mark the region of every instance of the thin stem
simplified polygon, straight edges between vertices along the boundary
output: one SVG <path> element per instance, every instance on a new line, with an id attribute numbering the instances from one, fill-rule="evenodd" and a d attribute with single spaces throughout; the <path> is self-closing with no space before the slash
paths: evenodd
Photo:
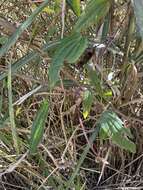
<path id="1" fill-rule="evenodd" d="M 62 28 L 61 37 L 62 39 L 64 35 L 65 23 L 65 12 L 66 4 L 65 0 L 63 0 L 62 3 Z"/>
<path id="2" fill-rule="evenodd" d="M 12 101 L 12 86 L 11 71 L 11 62 L 9 62 L 8 65 L 8 94 L 9 108 L 9 112 L 11 127 L 13 140 L 15 149 L 18 155 L 19 152 L 18 141 L 18 137 L 17 135 L 15 122 L 14 117 L 14 111 Z"/>

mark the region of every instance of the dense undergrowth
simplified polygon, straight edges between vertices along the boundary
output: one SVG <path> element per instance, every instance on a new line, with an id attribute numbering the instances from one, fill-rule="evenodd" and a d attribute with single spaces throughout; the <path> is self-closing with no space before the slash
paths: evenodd
<path id="1" fill-rule="evenodd" d="M 142 43 L 143 31 L 142 26 L 143 16 L 142 11 L 143 5 L 142 0 L 96 0 L 82 1 L 76 0 L 34 1 L 0 0 L 0 7 L 0 124 L 0 190 L 20 189 L 27 190 L 42 190 L 46 189 L 61 190 L 128 189 L 143 189 L 143 165 L 142 160 L 143 140 L 143 97 L 142 92 L 143 88 L 142 81 L 143 74 L 142 63 Z"/>

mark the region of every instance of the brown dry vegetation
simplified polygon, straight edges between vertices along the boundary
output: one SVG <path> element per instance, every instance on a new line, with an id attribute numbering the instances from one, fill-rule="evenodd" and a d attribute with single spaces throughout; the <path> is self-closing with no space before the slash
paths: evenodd
<path id="1" fill-rule="evenodd" d="M 19 38 L 9 51 L 2 56 L 0 62 L 0 190 L 42 190 L 46 189 L 61 190 L 71 189 L 75 190 L 114 189 L 143 189 L 143 119 L 143 96 L 142 92 L 143 88 L 142 46 L 142 39 L 138 36 L 135 23 L 135 17 L 131 1 L 119 0 L 112 2 L 109 12 L 109 26 L 107 30 L 107 34 L 101 38 L 103 24 L 106 20 L 107 16 L 95 25 L 89 26 L 91 27 L 81 33 L 89 39 L 89 45 L 74 65 L 70 65 L 65 61 L 60 73 L 60 83 L 50 91 L 49 86 L 48 71 L 53 59 L 55 49 L 48 51 L 43 51 L 42 45 L 50 42 L 55 43 L 60 40 L 64 24 L 64 36 L 68 36 L 76 22 L 77 18 L 70 8 L 66 5 L 64 22 L 62 24 L 63 16 L 62 8 L 60 1 L 49 1 L 48 9 L 44 10 L 35 18 L 30 26 L 21 34 Z M 93 143 L 89 143 L 89 139 L 97 127 L 97 123 L 104 110 L 110 107 L 124 123 L 124 127 L 130 129 L 133 135 L 132 141 L 136 144 L 136 153 L 131 153 L 113 144 L 111 139 L 104 141 L 97 136 Z M 35 8 L 31 0 L 0 0 L 0 39 L 1 47 L 11 35 L 15 33 L 18 26 L 22 23 L 31 15 Z M 29 154 L 29 143 L 31 136 L 31 128 L 41 104 L 46 99 L 50 103 L 48 115 L 45 123 L 44 134 L 35 154 Z M 103 98 L 97 89 L 99 86 L 94 87 L 89 82 L 87 71 L 85 67 L 89 62 L 93 64 L 97 72 L 100 79 L 100 86 L 110 95 Z M 83 112 L 82 95 L 86 88 L 91 89 L 94 95 L 94 100 L 89 114 L 87 118 L 83 118 Z M 22 61 L 24 56 L 32 52 L 38 55 L 36 58 L 29 59 L 24 65 Z M 104 48 L 94 48 L 94 43 L 105 44 Z M 107 81 L 107 76 L 113 72 L 114 74 L 111 82 Z M 127 71 L 126 66 L 132 62 L 136 63 Z M 16 137 L 12 132 L 13 128 L 10 126 L 15 126 Z M 87 1 L 82 2 L 82 9 L 86 5 Z M 88 145 L 90 149 L 83 155 Z M 19 69 L 16 68 L 16 62 L 20 65 Z M 18 149 L 16 146 L 16 138 L 18 141 Z M 83 158 L 80 166 L 78 162 Z M 37 3 L 37 8 L 41 5 Z M 65 79 L 69 80 L 65 83 Z M 12 76 L 12 83 L 10 80 Z M 73 176 L 72 184 L 71 180 Z"/>

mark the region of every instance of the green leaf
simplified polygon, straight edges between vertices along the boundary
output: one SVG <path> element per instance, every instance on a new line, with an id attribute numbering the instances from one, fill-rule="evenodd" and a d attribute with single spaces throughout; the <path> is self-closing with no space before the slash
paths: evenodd
<path id="1" fill-rule="evenodd" d="M 131 139 L 133 139 L 134 138 L 132 134 L 130 129 L 125 127 L 123 128 L 124 130 L 126 135 Z"/>
<path id="2" fill-rule="evenodd" d="M 62 81 L 64 88 L 68 89 L 67 88 L 77 87 L 78 86 L 76 82 L 72 80 L 65 79 Z M 60 80 L 56 82 L 56 86 L 61 86 L 61 81 Z"/>
<path id="3" fill-rule="evenodd" d="M 44 101 L 42 104 L 40 109 L 37 114 L 32 126 L 30 141 L 30 151 L 31 153 L 35 153 L 38 145 L 40 142 L 42 138 L 44 131 L 44 127 L 46 120 L 49 108 L 49 105 L 47 101 Z"/>
<path id="4" fill-rule="evenodd" d="M 103 97 L 103 91 L 102 87 L 101 80 L 97 74 L 97 71 L 92 69 L 94 68 L 90 67 L 92 66 L 87 65 L 86 66 L 88 77 L 90 80 L 90 84 L 94 86 L 96 90 L 96 93 L 101 97 Z"/>
<path id="5" fill-rule="evenodd" d="M 66 0 L 67 3 L 73 11 L 77 16 L 80 16 L 80 0 Z"/>
<path id="6" fill-rule="evenodd" d="M 128 129 L 124 127 L 122 120 L 113 112 L 109 110 L 103 112 L 98 122 L 98 123 L 100 126 L 100 131 L 99 135 L 101 139 L 105 140 L 108 136 L 112 141 L 113 143 L 119 146 L 119 147 L 134 153 L 136 149 L 136 147 L 134 143 L 128 139 L 128 137 L 133 138 L 133 137 L 129 128 Z"/>
<path id="7" fill-rule="evenodd" d="M 42 11 L 42 12 L 46 12 L 48 14 L 54 14 L 55 12 L 53 9 L 48 6 L 46 6 Z M 31 6 L 34 11 L 38 6 L 38 4 L 37 6 L 34 2 L 32 5 L 33 6 Z"/>
<path id="8" fill-rule="evenodd" d="M 104 123 L 104 125 L 100 125 L 101 129 L 100 127 L 99 136 L 101 140 L 103 140 L 110 139 L 108 138 L 112 135 L 108 135 L 110 134 L 110 131 L 107 123 Z M 105 131 L 105 129 L 106 129 L 106 130 Z"/>
<path id="9" fill-rule="evenodd" d="M 93 0 L 90 0 L 88 3 L 86 8 L 85 9 L 85 10 L 80 16 L 74 28 L 76 32 L 77 31 L 85 30 L 85 29 L 93 24 L 98 24 L 100 20 L 104 18 L 108 12 L 110 7 L 110 4 L 111 0 L 95 0 L 97 1 Z"/>
<path id="10" fill-rule="evenodd" d="M 112 138 L 113 143 L 122 148 L 133 153 L 137 152 L 136 151 L 136 145 L 126 137 L 121 136 L 120 131 L 119 133 L 115 133 Z"/>
<path id="11" fill-rule="evenodd" d="M 105 133 L 110 137 L 115 133 L 116 133 L 122 129 L 123 127 L 123 123 L 119 117 L 113 112 L 109 110 L 108 110 L 104 112 L 103 112 L 98 122 L 100 123 L 102 131 L 103 129 Z"/>
<path id="12" fill-rule="evenodd" d="M 101 128 L 101 132 L 100 130 L 101 137 L 102 137 L 102 133 L 106 133 L 103 135 L 104 138 L 104 136 L 108 136 L 108 137 L 112 138 L 113 134 L 117 133 L 122 127 L 122 125 L 118 125 L 118 123 L 114 121 L 113 123 L 113 120 L 109 117 L 111 116 L 109 116 L 105 113 L 103 113 L 103 119 L 102 117 L 100 122 Z"/>
<path id="13" fill-rule="evenodd" d="M 102 35 L 101 40 L 104 41 L 107 37 L 110 27 L 110 14 L 107 14 L 107 15 L 104 21 Z"/>
<path id="14" fill-rule="evenodd" d="M 137 26 L 138 32 L 139 30 L 140 35 L 142 38 L 143 40 L 143 26 L 142 28 L 143 24 L 143 10 L 142 12 L 143 8 L 143 1 L 141 0 L 133 0 L 132 2 L 133 6 L 136 19 Z"/>
<path id="15" fill-rule="evenodd" d="M 87 39 L 82 36 L 78 33 L 77 33 L 72 34 L 72 35 L 61 40 L 61 42 L 58 47 L 56 51 L 55 52 L 54 57 L 49 69 L 49 79 L 50 87 L 53 88 L 58 80 L 59 78 L 59 73 L 62 67 L 65 60 L 70 63 L 75 63 L 79 58 L 86 48 L 87 46 Z"/>
<path id="16" fill-rule="evenodd" d="M 12 75 L 16 72 L 17 72 L 18 69 L 20 69 L 27 64 L 34 60 L 36 60 L 41 56 L 36 52 L 33 52 L 29 53 L 24 56 L 14 63 L 12 64 L 11 69 Z M 45 45 L 42 49 L 42 51 L 46 52 L 47 51 L 54 49 L 55 49 L 55 47 L 60 43 L 58 42 L 53 42 L 55 43 L 50 43 L 49 45 L 49 43 Z M 9 72 L 4 72 L 0 74 L 0 80 L 2 80 L 7 77 L 8 73 Z"/>
<path id="17" fill-rule="evenodd" d="M 17 28 L 13 35 L 9 38 L 7 42 L 0 50 L 0 57 L 1 57 L 15 44 L 17 40 L 24 31 L 30 24 L 31 26 L 31 24 L 35 18 L 44 8 L 45 7 L 46 7 L 49 1 L 50 0 L 45 0 L 40 6 L 36 8 L 29 18 L 22 24 Z"/>
<path id="18" fill-rule="evenodd" d="M 108 90 L 104 92 L 103 95 L 105 97 L 112 97 L 112 95 L 113 95 L 111 90 Z"/>
<path id="19" fill-rule="evenodd" d="M 75 63 L 79 58 L 87 47 L 87 39 L 83 37 L 82 37 L 76 42 L 78 43 L 74 44 L 74 47 L 70 53 L 66 58 L 66 60 L 70 63 Z"/>
<path id="20" fill-rule="evenodd" d="M 89 114 L 89 112 L 90 112 L 93 101 L 93 94 L 88 90 L 86 90 L 83 95 L 83 115 L 85 120 Z"/>

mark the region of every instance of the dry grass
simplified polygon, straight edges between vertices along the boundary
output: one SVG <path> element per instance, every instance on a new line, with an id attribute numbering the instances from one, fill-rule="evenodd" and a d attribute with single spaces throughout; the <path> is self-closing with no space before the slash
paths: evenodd
<path id="1" fill-rule="evenodd" d="M 68 181 L 77 168 L 77 162 L 81 157 L 86 145 L 89 143 L 90 149 L 79 169 L 78 174 L 74 180 L 72 189 L 79 190 L 110 189 L 143 189 L 143 164 L 142 160 L 143 138 L 143 120 L 142 81 L 142 75 L 139 79 L 139 84 L 132 100 L 120 106 L 114 106 L 116 113 L 124 120 L 126 120 L 126 127 L 130 127 L 134 136 L 133 140 L 137 146 L 137 150 L 136 154 L 132 154 L 118 148 L 110 142 L 102 142 L 98 137 L 92 145 L 88 140 L 90 135 L 96 127 L 96 122 L 107 105 L 107 102 L 95 100 L 90 115 L 87 119 L 83 119 L 81 102 L 82 86 L 64 88 L 62 84 L 51 92 L 47 90 L 48 86 L 48 69 L 51 62 L 51 56 L 52 52 L 44 53 L 41 49 L 42 43 L 46 41 L 52 41 L 60 37 L 61 33 L 61 12 L 50 14 L 43 12 L 36 18 L 31 26 L 26 30 L 13 48 L 1 59 L 0 66 L 0 72 L 5 71 L 8 65 L 15 62 L 28 53 L 34 50 L 40 54 L 40 58 L 31 61 L 30 64 L 26 65 L 12 76 L 12 97 L 14 113 L 14 120 L 18 137 L 19 154 L 15 152 L 11 130 L 11 125 L 9 121 L 8 112 L 9 105 L 8 101 L 7 78 L 0 81 L 1 100 L 0 111 L 1 120 L 0 129 L 0 189 L 3 190 L 35 190 L 42 190 L 47 189 L 62 190 L 66 189 Z M 11 28 L 15 27 L 24 21 L 32 12 L 32 3 L 29 1 L 14 1 L 0 1 L 0 18 L 5 17 L 9 22 L 10 31 L 7 27 L 5 31 L 0 29 L 2 36 L 11 35 Z M 44 99 L 48 99 L 50 103 L 50 109 L 46 124 L 44 133 L 41 144 L 39 145 L 37 154 L 33 155 L 29 155 L 29 141 L 32 123 L 40 104 Z M 114 22 L 116 21 L 115 28 L 118 28 L 118 26 L 123 19 L 121 15 L 126 16 L 126 1 L 124 5 L 117 5 L 117 11 L 119 15 L 116 15 Z M 123 32 L 121 25 L 120 28 L 119 36 L 123 41 L 118 41 L 118 35 L 114 43 L 123 47 L 126 36 Z M 65 23 L 65 32 L 69 34 L 70 26 L 69 21 L 74 22 L 74 15 L 68 17 Z M 113 58 L 111 53 L 107 60 L 108 52 L 104 57 L 106 61 L 105 70 L 111 69 L 106 66 Z M 118 70 L 123 57 L 117 56 L 115 68 Z M 78 83 L 77 71 L 75 69 L 72 74 Z M 137 69 L 142 73 L 142 67 L 137 64 Z M 125 27 L 128 19 L 125 16 L 125 22 L 122 23 Z M 86 73 L 83 69 L 81 72 L 86 79 Z M 60 76 L 65 77 L 64 71 Z M 68 76 L 72 77 L 68 72 Z"/>

